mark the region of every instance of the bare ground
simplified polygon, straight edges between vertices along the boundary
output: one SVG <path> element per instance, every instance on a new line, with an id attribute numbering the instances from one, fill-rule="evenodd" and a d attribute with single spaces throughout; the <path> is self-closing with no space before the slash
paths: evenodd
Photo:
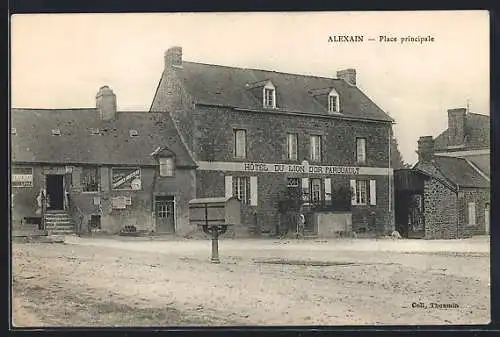
<path id="1" fill-rule="evenodd" d="M 67 238 L 68 244 L 14 243 L 12 254 L 14 303 L 13 308 L 15 326 L 142 326 L 214 325 L 327 325 L 392 324 L 488 324 L 490 315 L 489 244 L 486 240 L 459 240 L 446 242 L 401 240 L 397 242 L 364 240 L 317 242 L 312 241 L 224 240 L 220 243 L 221 264 L 209 264 L 210 241 L 130 240 Z M 449 304 L 455 308 L 432 308 L 430 303 Z M 427 307 L 415 308 L 412 303 L 422 303 Z"/>

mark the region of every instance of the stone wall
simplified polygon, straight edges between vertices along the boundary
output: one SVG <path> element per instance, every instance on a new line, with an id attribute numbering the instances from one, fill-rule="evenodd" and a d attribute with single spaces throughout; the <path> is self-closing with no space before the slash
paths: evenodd
<path id="1" fill-rule="evenodd" d="M 475 235 L 482 235 L 486 234 L 485 227 L 485 207 L 487 203 L 490 204 L 490 192 L 488 189 L 472 188 L 462 188 L 459 192 L 459 220 L 460 226 L 464 231 L 466 236 Z M 468 202 L 475 202 L 476 221 L 476 225 L 471 225 L 468 216 Z"/>
<path id="2" fill-rule="evenodd" d="M 424 207 L 425 239 L 452 239 L 459 238 L 464 236 L 463 230 L 460 226 L 458 220 L 458 198 L 456 192 L 441 182 L 434 178 L 430 178 L 424 182 Z"/>
<path id="3" fill-rule="evenodd" d="M 331 118 L 330 116 L 304 116 L 275 113 L 239 111 L 233 109 L 198 106 L 193 113 L 195 131 L 194 151 L 198 160 L 211 161 L 235 161 L 233 150 L 233 129 L 240 128 L 246 130 L 247 142 L 247 161 L 252 162 L 298 163 L 305 159 L 310 161 L 310 135 L 322 135 L 322 164 L 329 165 L 349 165 L 383 167 L 388 167 L 389 123 L 344 120 Z M 286 133 L 298 133 L 298 160 L 294 161 L 287 160 Z M 366 138 L 366 163 L 362 164 L 356 163 L 356 140 L 359 136 Z"/>

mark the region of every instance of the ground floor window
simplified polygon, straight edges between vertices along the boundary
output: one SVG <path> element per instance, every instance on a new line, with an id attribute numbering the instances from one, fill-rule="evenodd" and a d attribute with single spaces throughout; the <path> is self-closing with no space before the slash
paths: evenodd
<path id="1" fill-rule="evenodd" d="M 310 196 L 310 200 L 311 204 L 316 205 L 320 205 L 324 199 L 322 192 L 322 179 L 318 178 L 312 178 L 314 179 L 310 179 L 310 192 L 311 190 Z"/>
<path id="2" fill-rule="evenodd" d="M 89 227 L 91 230 L 94 229 L 101 229 L 101 216 L 99 215 L 91 215 L 90 219 L 89 220 Z"/>
<path id="3" fill-rule="evenodd" d="M 350 180 L 351 194 L 351 201 L 352 205 L 376 205 L 376 180 L 361 179 L 357 180 Z"/>
<path id="4" fill-rule="evenodd" d="M 476 206 L 474 202 L 469 202 L 468 205 L 468 225 L 472 226 L 476 225 Z"/>
<path id="5" fill-rule="evenodd" d="M 33 187 L 33 168 L 29 167 L 13 167 L 11 171 L 12 175 L 12 180 L 11 178 L 12 186 L 13 187 Z"/>
<path id="6" fill-rule="evenodd" d="M 81 184 L 83 192 L 98 192 L 99 190 L 99 179 L 100 181 L 99 168 L 97 167 L 83 167 L 81 177 Z"/>
<path id="7" fill-rule="evenodd" d="M 249 204 L 250 202 L 250 177 L 241 177 L 235 176 L 237 177 L 233 177 L 233 196 L 237 197 L 243 204 Z"/>

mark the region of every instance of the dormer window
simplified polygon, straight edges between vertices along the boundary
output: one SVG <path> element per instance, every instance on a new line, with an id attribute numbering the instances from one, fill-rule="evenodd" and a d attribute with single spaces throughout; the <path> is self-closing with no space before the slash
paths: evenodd
<path id="1" fill-rule="evenodd" d="M 165 158 L 161 158 L 159 159 L 160 167 L 160 176 L 165 177 L 170 177 L 174 176 L 174 161 L 172 157 L 169 157 Z"/>
<path id="2" fill-rule="evenodd" d="M 17 135 L 17 129 L 15 128 L 11 128 L 11 135 Z"/>
<path id="3" fill-rule="evenodd" d="M 52 129 L 51 132 L 52 130 L 52 135 L 59 136 L 61 135 L 61 133 L 60 129 Z"/>
<path id="4" fill-rule="evenodd" d="M 337 92 L 334 90 L 333 90 L 329 93 L 328 98 L 328 112 L 331 113 L 336 113 L 340 112 L 339 96 Z"/>
<path id="5" fill-rule="evenodd" d="M 274 85 L 270 82 L 269 82 L 264 86 L 263 91 L 263 106 L 266 108 L 276 108 L 276 91 Z"/>
<path id="6" fill-rule="evenodd" d="M 138 134 L 137 130 L 135 130 L 131 129 L 130 131 L 129 129 L 129 136 L 132 137 L 137 137 L 138 135 Z"/>

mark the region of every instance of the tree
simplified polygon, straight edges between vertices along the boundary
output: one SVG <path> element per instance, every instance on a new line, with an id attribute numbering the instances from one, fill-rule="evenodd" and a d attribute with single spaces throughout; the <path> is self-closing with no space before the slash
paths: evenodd
<path id="1" fill-rule="evenodd" d="M 391 163 L 391 167 L 394 169 L 408 168 L 412 167 L 409 164 L 405 163 L 399 150 L 397 139 L 395 137 L 392 128 L 391 129 L 391 159 L 390 157 Z"/>

